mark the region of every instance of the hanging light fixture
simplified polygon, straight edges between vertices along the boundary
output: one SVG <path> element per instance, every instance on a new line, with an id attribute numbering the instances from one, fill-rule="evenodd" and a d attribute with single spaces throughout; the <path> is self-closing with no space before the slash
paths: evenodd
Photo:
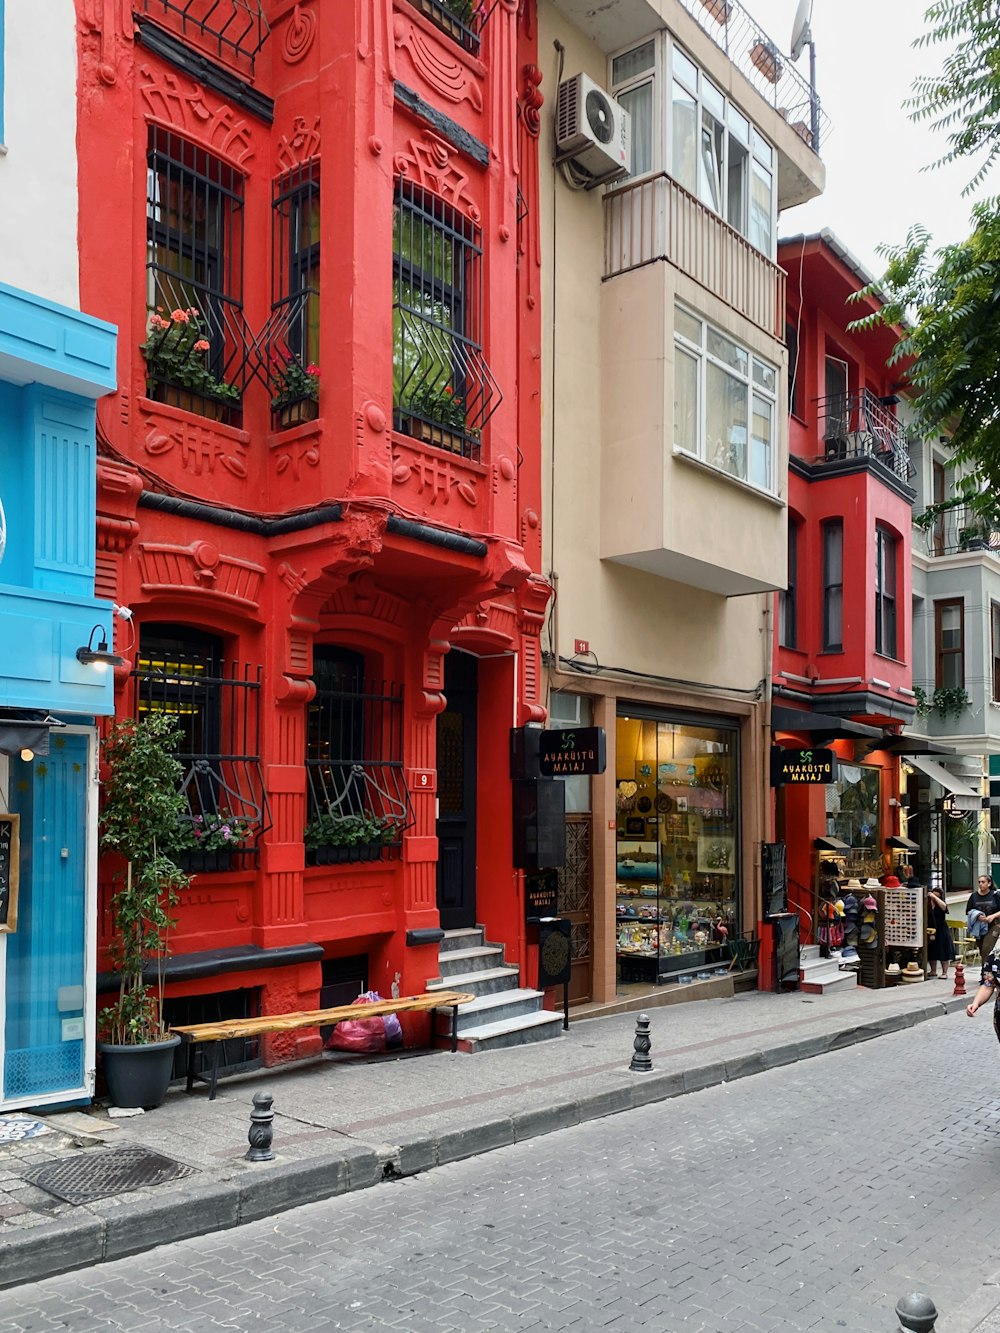
<path id="1" fill-rule="evenodd" d="M 96 624 L 91 631 L 87 645 L 79 647 L 76 651 L 77 660 L 84 665 L 91 665 L 100 671 L 104 671 L 109 667 L 115 667 L 124 665 L 124 659 L 109 649 L 102 624 Z M 100 636 L 95 649 L 94 645 L 95 634 Z"/>

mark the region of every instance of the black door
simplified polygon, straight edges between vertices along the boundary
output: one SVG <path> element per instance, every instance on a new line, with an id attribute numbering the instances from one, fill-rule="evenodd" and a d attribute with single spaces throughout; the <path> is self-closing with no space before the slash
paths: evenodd
<path id="1" fill-rule="evenodd" d="M 437 826 L 439 844 L 438 861 L 437 900 L 442 928 L 451 929 L 476 926 L 476 756 L 477 658 L 452 649 L 444 660 L 444 691 L 448 706 L 437 718 L 437 773 L 439 808 Z"/>

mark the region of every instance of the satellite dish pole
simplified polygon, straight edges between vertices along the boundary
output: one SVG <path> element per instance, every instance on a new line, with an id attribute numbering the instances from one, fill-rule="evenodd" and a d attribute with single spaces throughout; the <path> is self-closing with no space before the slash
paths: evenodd
<path id="1" fill-rule="evenodd" d="M 810 63 L 810 128 L 813 150 L 819 152 L 819 104 L 816 89 L 816 60 L 815 45 L 811 30 L 812 0 L 799 0 L 793 24 L 790 52 L 792 61 L 797 61 L 805 45 L 809 45 Z"/>

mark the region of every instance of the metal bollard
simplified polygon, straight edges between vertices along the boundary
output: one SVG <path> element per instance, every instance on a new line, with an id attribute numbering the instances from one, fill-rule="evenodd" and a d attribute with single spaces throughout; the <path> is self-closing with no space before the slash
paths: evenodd
<path id="1" fill-rule="evenodd" d="M 650 1055 L 651 1044 L 650 1031 L 650 1017 L 644 1013 L 640 1013 L 637 1018 L 635 1035 L 633 1044 L 634 1052 L 629 1067 L 629 1071 L 643 1073 L 652 1072 L 653 1067 Z"/>
<path id="2" fill-rule="evenodd" d="M 253 1162 L 271 1161 L 275 1158 L 272 1150 L 274 1113 L 273 1108 L 273 1095 L 261 1091 L 253 1096 L 253 1109 L 250 1116 L 251 1122 L 248 1134 L 250 1147 L 244 1159 Z"/>
<path id="3" fill-rule="evenodd" d="M 932 1300 L 925 1294 L 914 1292 L 901 1298 L 894 1309 L 902 1330 L 912 1333 L 933 1333 L 938 1313 Z"/>
<path id="4" fill-rule="evenodd" d="M 955 984 L 953 992 L 953 996 L 961 996 L 966 994 L 964 972 L 964 965 L 960 962 L 956 962 L 954 970 L 955 972 Z"/>

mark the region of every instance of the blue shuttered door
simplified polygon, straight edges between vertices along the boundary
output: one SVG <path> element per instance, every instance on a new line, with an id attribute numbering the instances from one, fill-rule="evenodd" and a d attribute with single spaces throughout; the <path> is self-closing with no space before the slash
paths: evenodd
<path id="1" fill-rule="evenodd" d="M 10 760 L 10 808 L 21 815 L 20 885 L 16 932 L 6 937 L 6 1020 L 4 1030 L 3 1088 L 7 1099 L 81 1089 L 84 1082 L 84 1012 L 86 925 L 86 836 L 87 737 L 53 734 L 50 755 L 26 763 L 15 757 Z"/>

